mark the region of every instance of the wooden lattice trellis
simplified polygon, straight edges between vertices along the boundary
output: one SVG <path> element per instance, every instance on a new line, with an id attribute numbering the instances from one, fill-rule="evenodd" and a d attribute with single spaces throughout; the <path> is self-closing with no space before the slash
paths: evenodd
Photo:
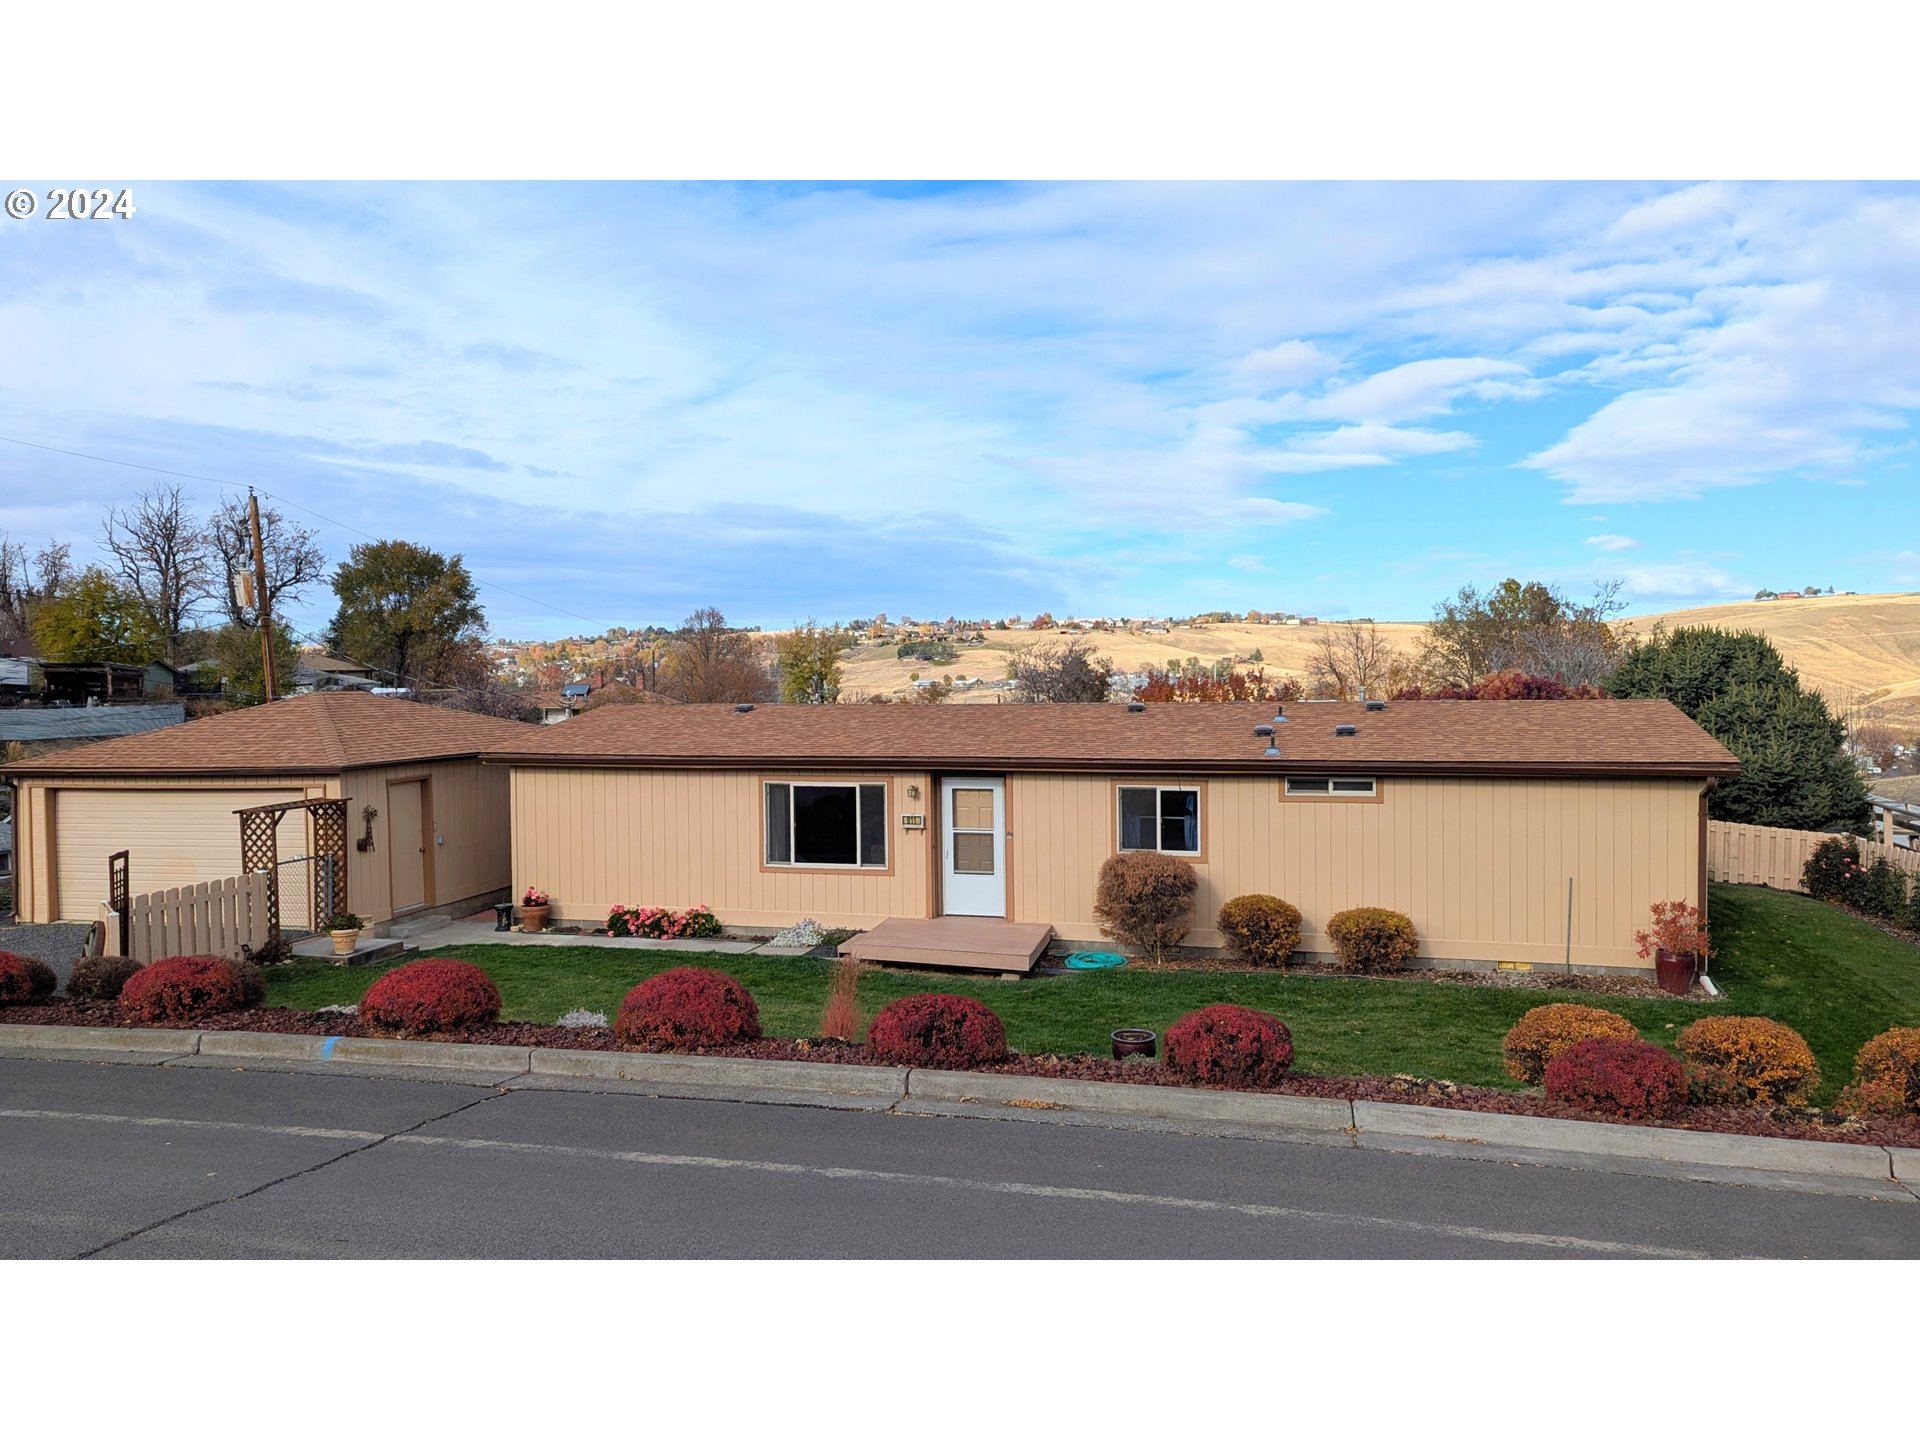
<path id="1" fill-rule="evenodd" d="M 346 800 L 329 799 L 286 802 L 238 810 L 242 872 L 264 871 L 269 878 L 267 891 L 268 949 L 277 954 L 282 948 L 280 883 L 279 826 L 286 813 L 304 810 L 311 818 L 313 848 L 308 860 L 309 913 L 316 925 L 322 923 L 323 914 L 350 910 L 346 857 L 347 829 Z M 331 912 L 325 911 L 324 882 L 330 867 L 332 878 Z"/>

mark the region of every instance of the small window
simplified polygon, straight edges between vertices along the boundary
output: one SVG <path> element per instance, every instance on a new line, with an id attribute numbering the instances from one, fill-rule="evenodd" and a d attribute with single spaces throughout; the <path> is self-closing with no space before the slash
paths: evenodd
<path id="1" fill-rule="evenodd" d="M 1285 783 L 1285 793 L 1290 797 L 1336 796 L 1353 797 L 1374 796 L 1377 792 L 1377 781 L 1371 777 L 1287 776 Z"/>
<path id="2" fill-rule="evenodd" d="M 860 868 L 885 868 L 887 861 L 887 800 L 885 784 L 825 784 L 770 782 L 765 785 L 765 856 L 767 865 Z"/>
<path id="3" fill-rule="evenodd" d="M 1200 852 L 1199 790 L 1187 787 L 1122 786 L 1118 788 L 1118 849 L 1123 850 L 1157 850 L 1166 853 L 1194 855 Z"/>

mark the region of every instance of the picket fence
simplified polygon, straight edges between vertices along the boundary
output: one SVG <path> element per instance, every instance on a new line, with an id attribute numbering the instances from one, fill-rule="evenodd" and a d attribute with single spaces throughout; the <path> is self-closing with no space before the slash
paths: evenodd
<path id="1" fill-rule="evenodd" d="M 268 877 L 263 871 L 212 882 L 137 895 L 129 898 L 126 954 L 142 964 L 167 956 L 185 954 L 217 955 L 235 959 L 260 952 L 268 942 Z M 119 953 L 118 925 L 110 921 L 105 926 L 105 953 Z"/>
<path id="2" fill-rule="evenodd" d="M 1708 821 L 1708 878 L 1731 883 L 1762 885 L 1777 889 L 1804 893 L 1803 870 L 1816 845 L 1834 837 L 1826 832 L 1795 830 L 1719 821 Z M 1883 855 L 1893 866 L 1920 876 L 1920 853 L 1880 841 L 1857 840 L 1863 864 Z"/>

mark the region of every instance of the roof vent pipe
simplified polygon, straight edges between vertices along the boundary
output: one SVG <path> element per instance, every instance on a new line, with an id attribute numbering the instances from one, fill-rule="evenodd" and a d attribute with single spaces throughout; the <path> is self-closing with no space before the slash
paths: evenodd
<path id="1" fill-rule="evenodd" d="M 1270 723 L 1275 727 L 1287 723 L 1287 718 L 1284 714 L 1282 705 L 1276 703 L 1275 712 Z"/>
<path id="2" fill-rule="evenodd" d="M 745 714 L 754 710 L 755 706 L 751 703 L 739 703 L 734 706 L 735 713 Z"/>

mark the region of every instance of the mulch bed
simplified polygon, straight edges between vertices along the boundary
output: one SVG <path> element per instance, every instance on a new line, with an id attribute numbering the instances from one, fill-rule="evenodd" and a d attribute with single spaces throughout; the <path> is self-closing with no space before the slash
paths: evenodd
<path id="1" fill-rule="evenodd" d="M 1378 1078 L 1322 1076 L 1296 1072 L 1265 1093 L 1421 1105 L 1433 1108 L 1635 1125 L 1554 1102 L 1537 1092 L 1514 1092 L 1412 1076 Z M 1920 1116 L 1862 1117 L 1795 1107 L 1690 1106 L 1652 1128 L 1920 1148 Z M 1090 1055 L 1032 1054 L 982 1068 L 983 1073 L 1191 1088 L 1187 1084 L 1158 1063 Z M 353 1015 L 271 1007 L 227 1013 L 156 1028 L 366 1037 L 377 1035 Z M 600 1051 L 623 1050 L 609 1028 L 503 1022 L 454 1034 L 414 1037 L 425 1041 Z M 865 1047 L 842 1040 L 771 1038 L 695 1052 L 716 1057 L 871 1065 Z M 0 1009 L 0 1024 L 145 1028 L 126 1018 L 115 1003 L 58 998 Z"/>
<path id="2" fill-rule="evenodd" d="M 1147 973 L 1190 971 L 1315 978 L 1363 978 L 1383 981 L 1457 985 L 1490 988 L 1575 991 L 1624 997 L 1716 1003 L 1716 999 L 1697 987 L 1683 998 L 1662 990 L 1654 979 L 1633 975 L 1591 975 L 1550 970 L 1518 971 L 1424 968 L 1359 976 L 1328 963 L 1290 963 L 1283 967 L 1250 966 L 1231 957 L 1179 956 L 1158 964 L 1130 958 L 1126 969 Z M 1050 964 L 1037 967 L 1034 973 L 1063 974 L 1098 973 L 1074 971 Z"/>

